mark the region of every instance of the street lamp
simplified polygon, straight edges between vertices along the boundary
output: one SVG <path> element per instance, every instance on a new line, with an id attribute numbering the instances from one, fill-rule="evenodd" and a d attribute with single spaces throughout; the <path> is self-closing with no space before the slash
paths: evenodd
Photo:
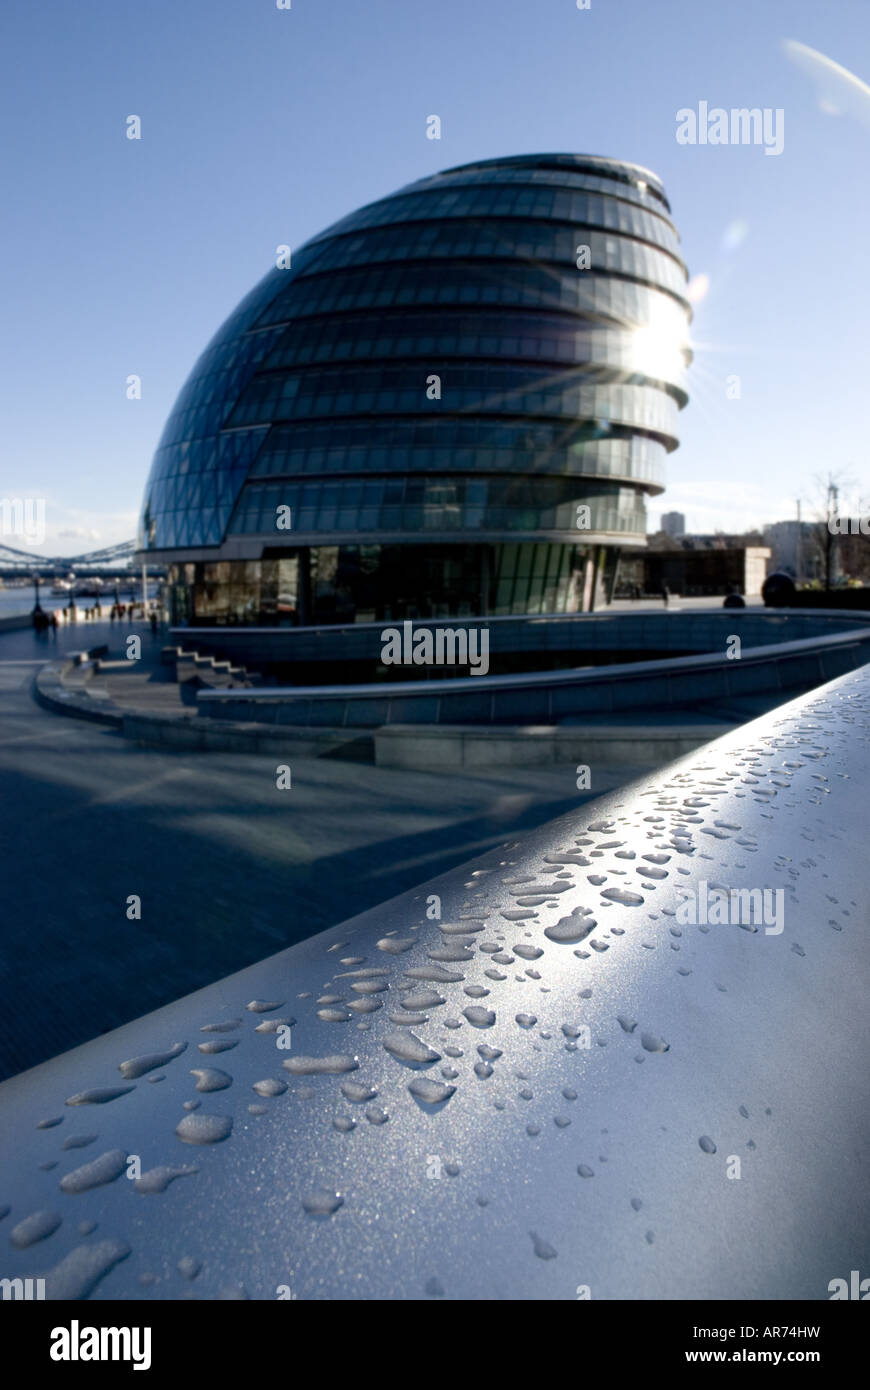
<path id="1" fill-rule="evenodd" d="M 33 577 L 35 593 L 35 600 L 34 607 L 32 611 L 32 620 L 34 628 L 41 631 L 48 627 L 49 620 L 47 615 L 40 605 L 39 585 L 40 581 L 38 573 L 34 572 Z"/>

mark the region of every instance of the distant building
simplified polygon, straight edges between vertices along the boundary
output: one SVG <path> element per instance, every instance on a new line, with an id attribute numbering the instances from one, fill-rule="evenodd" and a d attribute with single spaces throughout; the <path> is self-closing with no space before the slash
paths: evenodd
<path id="1" fill-rule="evenodd" d="M 761 543 L 761 537 L 752 533 L 740 536 L 731 536 L 723 534 L 670 537 L 662 531 L 650 538 L 648 551 L 638 554 L 622 553 L 615 597 L 630 597 L 638 591 L 647 596 L 660 594 L 665 584 L 671 593 L 688 597 L 724 596 L 734 589 L 746 596 L 759 595 L 768 570 L 772 550 Z"/>
<path id="2" fill-rule="evenodd" d="M 827 578 L 833 587 L 844 583 L 867 584 L 870 579 L 870 536 L 860 531 L 860 517 L 848 518 L 842 531 L 831 535 L 824 519 L 800 522 L 795 519 L 772 523 L 764 528 L 763 541 L 771 550 L 770 572 L 779 571 L 787 573 L 800 585 L 824 585 Z"/>
<path id="3" fill-rule="evenodd" d="M 685 535 L 685 515 L 677 511 L 672 511 L 662 515 L 661 520 L 661 530 L 668 535 L 674 537 Z"/>
<path id="4" fill-rule="evenodd" d="M 772 523 L 764 528 L 764 542 L 770 547 L 772 554 L 771 572 L 780 571 L 790 574 L 797 582 L 807 582 L 823 577 L 824 571 L 823 546 L 820 539 L 820 523 L 800 522 L 795 519 Z"/>

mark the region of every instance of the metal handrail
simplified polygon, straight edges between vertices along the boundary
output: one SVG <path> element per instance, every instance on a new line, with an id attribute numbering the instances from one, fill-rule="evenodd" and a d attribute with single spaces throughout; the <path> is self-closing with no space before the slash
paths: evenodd
<path id="1" fill-rule="evenodd" d="M 827 1299 L 829 1282 L 865 1267 L 868 1215 L 866 1088 L 868 967 L 865 821 L 870 760 L 870 668 L 863 667 L 752 722 L 681 760 L 420 887 L 0 1086 L 0 1201 L 7 1204 L 0 1278 L 45 1277 L 47 1298 L 616 1299 Z M 732 915 L 711 920 L 714 899 Z"/>

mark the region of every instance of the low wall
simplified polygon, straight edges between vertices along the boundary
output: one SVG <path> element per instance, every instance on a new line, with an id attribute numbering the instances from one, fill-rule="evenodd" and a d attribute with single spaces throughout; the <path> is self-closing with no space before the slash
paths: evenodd
<path id="1" fill-rule="evenodd" d="M 85 652 L 68 654 L 65 660 L 49 663 L 37 672 L 32 687 L 34 697 L 40 705 L 54 712 L 103 724 L 116 728 L 122 728 L 123 714 L 106 692 L 97 687 L 88 686 L 94 673 L 93 662 L 97 657 Z M 103 653 L 106 649 L 102 647 L 93 649 L 94 653 Z"/>
<path id="2" fill-rule="evenodd" d="M 32 614 L 14 615 L 0 618 L 0 632 L 22 631 L 33 627 Z"/>
<path id="3" fill-rule="evenodd" d="M 246 691 L 198 692 L 197 706 L 201 716 L 309 727 L 315 726 L 373 728 L 394 724 L 555 724 L 576 716 L 688 706 L 769 692 L 786 695 L 805 690 L 870 661 L 870 624 L 840 634 L 744 649 L 740 659 L 730 661 L 723 653 L 577 670 L 536 672 L 510 676 L 486 676 L 341 686 L 266 688 Z"/>
<path id="4" fill-rule="evenodd" d="M 485 618 L 437 618 L 414 621 L 413 628 L 488 629 L 490 655 L 569 653 L 581 664 L 584 653 L 698 654 L 724 650 L 727 636 L 737 633 L 745 646 L 761 646 L 787 640 L 801 640 L 847 631 L 870 621 L 870 614 L 755 608 L 590 613 L 561 615 L 517 615 Z M 191 627 L 170 629 L 171 639 L 187 648 L 198 648 L 257 670 L 272 665 L 379 662 L 383 633 L 388 627 L 401 627 L 401 622 L 385 622 L 309 627 Z"/>
<path id="5" fill-rule="evenodd" d="M 387 725 L 373 732 L 376 765 L 438 772 L 489 767 L 530 767 L 566 763 L 616 767 L 639 767 L 664 764 L 688 753 L 723 734 L 726 727 L 721 723 L 680 726 L 647 724 L 635 726 L 529 726 L 490 728 L 471 725 Z"/>
<path id="6" fill-rule="evenodd" d="M 361 739 L 357 733 L 342 729 L 332 730 L 327 729 L 303 731 L 227 721 L 204 721 L 191 716 L 165 717 L 124 712 L 122 718 L 122 731 L 125 737 L 143 745 L 200 751 L 252 754 L 266 754 L 277 757 L 318 757 L 352 747 L 369 760 L 374 755 L 370 739 Z"/>

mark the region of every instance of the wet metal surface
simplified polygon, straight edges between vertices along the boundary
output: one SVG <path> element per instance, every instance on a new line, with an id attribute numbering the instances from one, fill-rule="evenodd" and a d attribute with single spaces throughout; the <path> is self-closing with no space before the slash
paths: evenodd
<path id="1" fill-rule="evenodd" d="M 0 1277 L 45 1276 L 48 1297 L 533 1299 L 618 1298 L 827 1299 L 829 1281 L 868 1268 L 868 1000 L 867 789 L 870 772 L 870 667 L 793 702 L 666 768 L 329 931 L 0 1086 Z"/>

